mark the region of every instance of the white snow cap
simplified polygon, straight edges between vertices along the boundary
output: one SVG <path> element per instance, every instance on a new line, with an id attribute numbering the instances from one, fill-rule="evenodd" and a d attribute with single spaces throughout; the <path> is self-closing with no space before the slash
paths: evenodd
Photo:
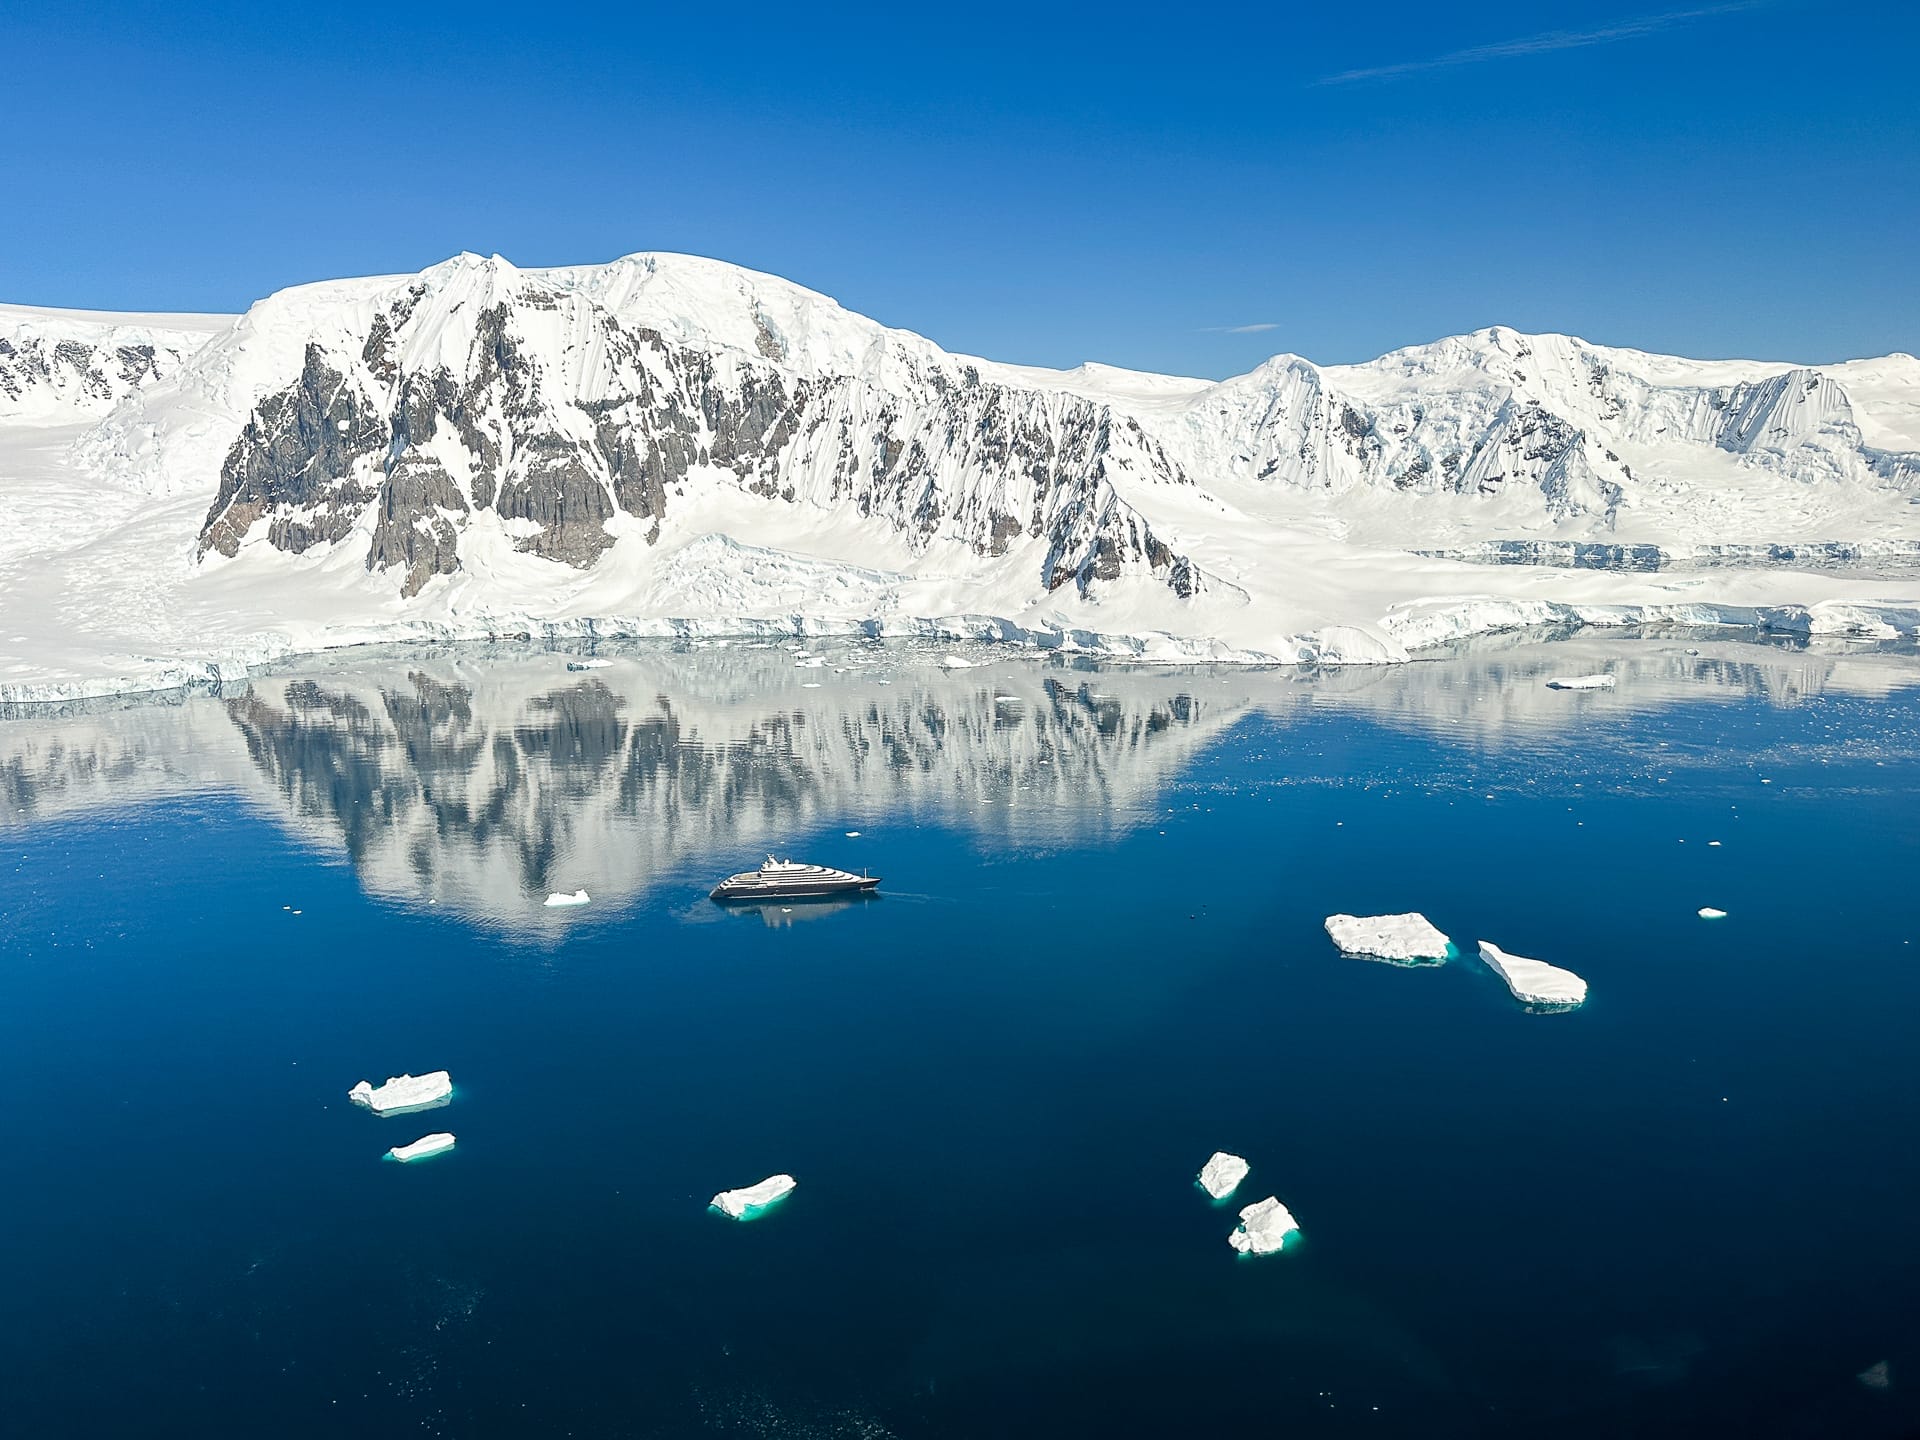
<path id="1" fill-rule="evenodd" d="M 570 893 L 551 893 L 544 903 L 546 907 L 553 908 L 584 905 L 589 903 L 590 897 L 586 890 L 580 889 Z"/>
<path id="2" fill-rule="evenodd" d="M 783 1198 L 796 1188 L 797 1182 L 791 1175 L 777 1174 L 750 1187 L 717 1193 L 710 1202 L 711 1207 L 732 1218 L 739 1219 L 745 1218 L 748 1212 L 764 1208 Z"/>
<path id="3" fill-rule="evenodd" d="M 1546 683 L 1548 688 L 1560 690 L 1593 690 L 1614 688 L 1616 683 L 1615 677 L 1610 674 L 1593 674 L 1573 677 L 1557 677 L 1549 679 Z"/>
<path id="4" fill-rule="evenodd" d="M 1230 1245 L 1240 1253 L 1257 1255 L 1276 1252 L 1281 1249 L 1287 1236 L 1297 1232 L 1299 1228 L 1288 1208 L 1275 1197 L 1270 1197 L 1243 1208 L 1239 1227 L 1228 1237 Z"/>
<path id="5" fill-rule="evenodd" d="M 1452 952 L 1449 938 L 1435 927 L 1419 912 L 1362 917 L 1338 913 L 1325 920 L 1326 931 L 1340 950 L 1350 956 L 1381 959 L 1400 963 L 1441 962 Z"/>
<path id="6" fill-rule="evenodd" d="M 422 1108 L 443 1102 L 451 1097 L 452 1086 L 449 1072 L 442 1070 L 415 1077 L 410 1074 L 390 1078 L 382 1085 L 376 1088 L 367 1080 L 359 1081 L 349 1092 L 349 1099 L 380 1114 L 385 1114 Z"/>
<path id="7" fill-rule="evenodd" d="M 1503 979 L 1515 997 L 1525 1003 L 1570 1007 L 1581 1005 L 1587 997 L 1587 982 L 1570 971 L 1536 960 L 1509 954 L 1492 943 L 1479 941 L 1480 958 Z"/>
<path id="8" fill-rule="evenodd" d="M 1202 1168 L 1198 1176 L 1198 1184 L 1215 1200 L 1226 1199 L 1250 1172 L 1248 1162 L 1241 1157 L 1224 1152 L 1215 1152 Z"/>
<path id="9" fill-rule="evenodd" d="M 441 1153 L 454 1147 L 457 1139 L 452 1133 L 438 1132 L 426 1136 L 408 1145 L 393 1147 L 387 1155 L 403 1163 Z"/>

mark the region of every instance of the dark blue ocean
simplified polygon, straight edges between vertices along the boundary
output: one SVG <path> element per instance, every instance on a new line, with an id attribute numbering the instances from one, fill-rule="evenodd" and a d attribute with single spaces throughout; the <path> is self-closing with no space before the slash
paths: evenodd
<path id="1" fill-rule="evenodd" d="M 486 650 L 352 655 L 216 694 L 11 711 L 0 723 L 0 1390 L 9 1433 L 25 1436 L 1421 1436 L 1897 1436 L 1920 1426 L 1920 909 L 1920 656 L 1678 635 L 1522 643 L 1382 672 L 1115 669 L 983 650 L 949 671 L 935 652 L 823 643 L 819 668 L 777 649 L 605 650 L 610 667 L 569 673 L 564 655 Z M 722 912 L 705 892 L 768 851 L 882 875 L 881 898 L 841 908 Z M 1327 914 L 1422 910 L 1462 954 L 1416 970 L 1340 957 L 1321 929 Z M 1529 1014 L 1473 956 L 1480 938 L 1584 975 L 1590 1000 L 1569 1014 Z M 346 1102 L 355 1080 L 450 1069 L 454 1101 L 426 1115 L 379 1118 Z M 1225 1243 L 1239 1206 L 1274 1194 L 1302 1226 L 1284 1254 L 1242 1259 Z M 709 1196 L 786 1170 L 798 1191 L 752 1224 L 708 1213 Z M 1231 1205 L 1210 1203 L 1193 1176 L 1215 1148 L 1253 1164 Z M 382 1152 L 444 1128 L 456 1150 L 407 1167 Z M 1613 671 L 1613 692 L 1547 691 L 1548 674 Z M 580 886 L 593 903 L 555 912 L 543 897 Z"/>

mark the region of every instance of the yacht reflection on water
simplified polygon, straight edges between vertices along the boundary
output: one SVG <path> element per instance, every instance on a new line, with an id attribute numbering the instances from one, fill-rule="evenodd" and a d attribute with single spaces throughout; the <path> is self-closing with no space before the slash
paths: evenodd
<path id="1" fill-rule="evenodd" d="M 728 919 L 758 918 L 768 929 L 787 929 L 800 922 L 842 915 L 881 903 L 882 898 L 877 892 L 867 891 L 824 898 L 750 902 L 725 906 L 722 913 Z"/>

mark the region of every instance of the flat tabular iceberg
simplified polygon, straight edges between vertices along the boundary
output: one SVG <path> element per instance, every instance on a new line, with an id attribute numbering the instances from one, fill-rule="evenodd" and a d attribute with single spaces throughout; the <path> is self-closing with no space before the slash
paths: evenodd
<path id="1" fill-rule="evenodd" d="M 948 655 L 940 662 L 944 668 L 951 670 L 975 668 L 975 662 L 959 656 Z"/>
<path id="2" fill-rule="evenodd" d="M 1479 941 L 1479 953 L 1482 960 L 1504 980 L 1515 997 L 1525 1003 L 1571 1009 L 1583 1003 L 1587 995 L 1587 982 L 1570 971 L 1536 960 L 1509 954 L 1490 942 Z"/>
<path id="3" fill-rule="evenodd" d="M 452 1089 L 449 1072 L 442 1070 L 419 1076 L 405 1075 L 390 1078 L 378 1088 L 363 1079 L 349 1091 L 349 1099 L 380 1114 L 416 1109 L 440 1103 L 450 1098 Z"/>
<path id="4" fill-rule="evenodd" d="M 1288 1235 L 1298 1231 L 1298 1224 L 1285 1205 L 1275 1197 L 1269 1197 L 1242 1209 L 1240 1226 L 1228 1237 L 1230 1245 L 1240 1253 L 1258 1255 L 1279 1251 Z"/>
<path id="5" fill-rule="evenodd" d="M 1615 687 L 1616 681 L 1612 674 L 1595 674 L 1575 677 L 1557 677 L 1549 679 L 1546 683 L 1548 688 L 1563 690 L 1586 690 L 1611 689 Z"/>
<path id="6" fill-rule="evenodd" d="M 593 670 L 603 668 L 608 668 L 613 664 L 610 660 L 602 658 L 589 658 L 567 662 L 567 670 L 575 672 Z"/>
<path id="7" fill-rule="evenodd" d="M 456 1142 L 454 1134 L 437 1131 L 407 1145 L 394 1147 L 387 1153 L 393 1158 L 403 1163 L 440 1153 L 454 1147 Z"/>
<path id="8" fill-rule="evenodd" d="M 543 904 L 550 908 L 585 905 L 591 900 L 587 891 L 581 889 L 571 893 L 551 893 Z"/>
<path id="9" fill-rule="evenodd" d="M 1222 1200 L 1231 1194 L 1249 1172 L 1248 1162 L 1242 1158 L 1225 1152 L 1215 1152 L 1199 1172 L 1198 1183 L 1214 1200 Z"/>
<path id="10" fill-rule="evenodd" d="M 745 1218 L 749 1212 L 765 1208 L 783 1198 L 795 1188 L 797 1183 L 791 1175 L 777 1174 L 753 1186 L 719 1193 L 712 1198 L 711 1207 L 732 1218 L 739 1219 Z"/>
<path id="11" fill-rule="evenodd" d="M 1698 912 L 1699 917 L 1705 919 L 1714 919 L 1725 918 L 1728 912 L 1714 907 L 1703 907 Z"/>
<path id="12" fill-rule="evenodd" d="M 1441 963 L 1453 952 L 1449 939 L 1418 912 L 1362 917 L 1344 914 L 1329 916 L 1325 922 L 1326 931 L 1342 953 L 1352 956 L 1385 960 L 1402 964 Z"/>

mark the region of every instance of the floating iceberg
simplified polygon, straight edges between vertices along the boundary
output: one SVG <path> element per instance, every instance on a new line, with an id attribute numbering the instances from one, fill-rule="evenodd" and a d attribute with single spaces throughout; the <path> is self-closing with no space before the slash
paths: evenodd
<path id="1" fill-rule="evenodd" d="M 1222 1200 L 1228 1197 L 1247 1175 L 1250 1167 L 1245 1159 L 1225 1152 L 1215 1152 L 1199 1172 L 1198 1183 L 1214 1200 Z"/>
<path id="2" fill-rule="evenodd" d="M 1587 982 L 1570 971 L 1536 960 L 1509 954 L 1490 942 L 1479 941 L 1480 958 L 1505 981 L 1513 995 L 1524 1003 L 1566 1009 L 1581 1005 L 1587 997 Z"/>
<path id="3" fill-rule="evenodd" d="M 1298 1232 L 1299 1227 L 1286 1206 L 1274 1196 L 1242 1208 L 1240 1226 L 1228 1237 L 1230 1245 L 1240 1253 L 1256 1255 L 1271 1253 L 1281 1250 L 1287 1236 Z"/>
<path id="4" fill-rule="evenodd" d="M 1728 912 L 1714 907 L 1703 907 L 1697 912 L 1700 918 L 1711 920 L 1725 918 Z"/>
<path id="5" fill-rule="evenodd" d="M 1611 689 L 1615 687 L 1616 681 L 1612 674 L 1594 674 L 1582 676 L 1550 678 L 1546 683 L 1548 688 L 1560 690 L 1588 690 Z"/>
<path id="6" fill-rule="evenodd" d="M 553 893 L 548 896 L 544 903 L 546 907 L 560 907 L 584 905 L 590 903 L 590 896 L 583 888 L 569 894 Z"/>
<path id="7" fill-rule="evenodd" d="M 611 667 L 612 661 L 602 658 L 588 658 L 568 662 L 566 667 L 568 671 L 576 672 L 594 670 Z"/>
<path id="8" fill-rule="evenodd" d="M 777 1174 L 753 1186 L 719 1193 L 712 1198 L 711 1207 L 734 1219 L 745 1219 L 751 1212 L 763 1209 L 782 1199 L 795 1189 L 797 1182 L 791 1175 Z"/>
<path id="9" fill-rule="evenodd" d="M 379 1115 L 418 1109 L 443 1103 L 451 1097 L 452 1087 L 449 1071 L 440 1070 L 417 1077 L 409 1074 L 390 1078 L 378 1088 L 363 1079 L 348 1092 L 350 1100 L 371 1109 Z"/>
<path id="10" fill-rule="evenodd" d="M 394 1147 L 387 1152 L 390 1157 L 403 1163 L 441 1153 L 454 1147 L 457 1139 L 452 1133 L 438 1132 L 426 1136 L 408 1145 Z"/>
<path id="11" fill-rule="evenodd" d="M 1365 917 L 1342 914 L 1332 915 L 1325 920 L 1326 931 L 1343 954 L 1404 964 L 1441 963 L 1455 952 L 1448 938 L 1418 912 Z"/>
<path id="12" fill-rule="evenodd" d="M 956 655 L 949 655 L 944 657 L 941 663 L 944 668 L 951 670 L 975 668 L 975 662 Z"/>

